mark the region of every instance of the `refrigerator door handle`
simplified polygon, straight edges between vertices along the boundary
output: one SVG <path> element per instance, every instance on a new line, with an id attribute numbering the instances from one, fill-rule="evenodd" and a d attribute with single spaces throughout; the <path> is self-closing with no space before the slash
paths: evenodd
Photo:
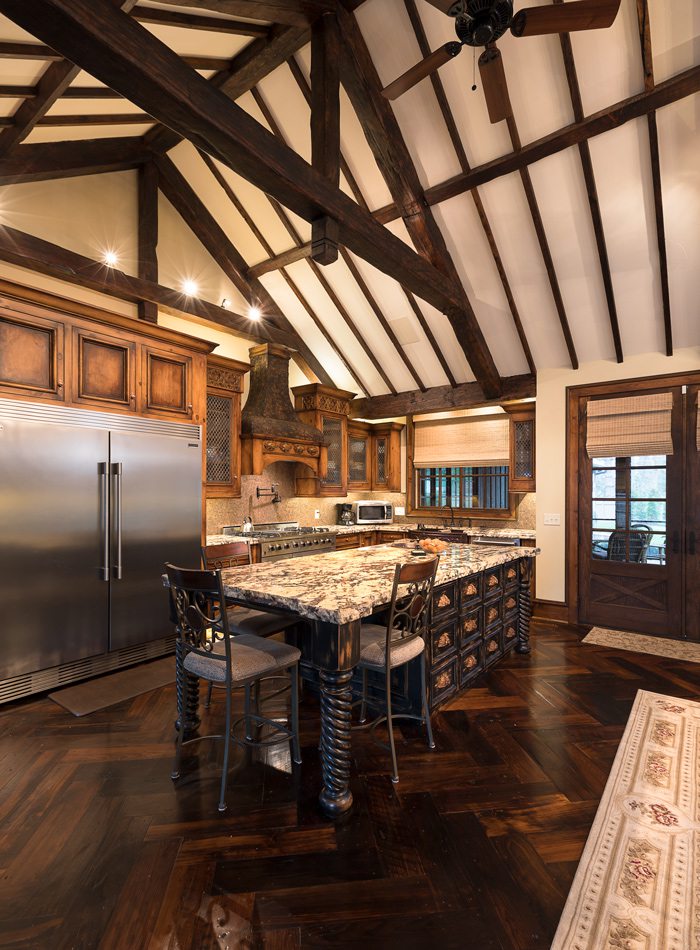
<path id="1" fill-rule="evenodd" d="M 115 580 L 122 580 L 122 463 L 111 463 L 112 489 L 113 517 L 114 545 L 114 559 L 112 575 Z"/>
<path id="2" fill-rule="evenodd" d="M 107 466 L 107 462 L 98 463 L 98 473 L 100 488 L 100 522 L 102 557 L 102 561 L 98 571 L 99 579 L 103 581 L 109 581 L 110 540 L 109 535 L 109 510 L 108 499 Z"/>

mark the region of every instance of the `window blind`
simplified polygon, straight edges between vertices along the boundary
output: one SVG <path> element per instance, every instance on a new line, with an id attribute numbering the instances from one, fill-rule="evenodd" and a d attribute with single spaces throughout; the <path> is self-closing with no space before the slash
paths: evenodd
<path id="1" fill-rule="evenodd" d="M 587 404 L 587 424 L 586 449 L 589 457 L 627 457 L 641 455 L 673 455 L 673 448 L 671 426 L 673 396 L 671 392 L 614 398 L 589 400 Z"/>
<path id="2" fill-rule="evenodd" d="M 509 465 L 509 420 L 507 416 L 459 418 L 416 422 L 414 430 L 414 467 L 491 466 Z"/>

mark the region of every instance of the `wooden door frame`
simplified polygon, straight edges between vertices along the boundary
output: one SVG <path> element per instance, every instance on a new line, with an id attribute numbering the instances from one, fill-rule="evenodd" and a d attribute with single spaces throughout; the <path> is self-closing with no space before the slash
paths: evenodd
<path id="1" fill-rule="evenodd" d="M 578 480 L 578 462 L 583 445 L 584 427 L 581 423 L 583 406 L 589 397 L 628 395 L 667 386 L 700 385 L 700 372 L 679 373 L 585 384 L 566 388 L 566 409 L 567 413 L 566 440 L 565 495 L 566 503 L 565 553 L 566 603 L 569 623 L 576 625 L 579 621 L 579 559 L 578 536 L 579 505 Z"/>

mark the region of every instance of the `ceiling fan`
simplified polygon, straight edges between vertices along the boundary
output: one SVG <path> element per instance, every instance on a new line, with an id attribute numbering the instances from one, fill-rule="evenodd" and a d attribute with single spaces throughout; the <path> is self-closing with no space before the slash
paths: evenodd
<path id="1" fill-rule="evenodd" d="M 509 29 L 515 37 L 569 32 L 610 27 L 617 15 L 622 0 L 575 0 L 565 3 L 557 0 L 551 5 L 528 7 L 513 13 L 513 0 L 428 0 L 433 6 L 455 19 L 455 30 L 459 40 L 446 43 L 412 67 L 381 91 L 385 97 L 393 101 L 460 53 L 463 46 L 485 47 L 477 61 L 491 123 L 496 123 L 511 116 L 512 111 L 500 52 L 494 43 Z"/>

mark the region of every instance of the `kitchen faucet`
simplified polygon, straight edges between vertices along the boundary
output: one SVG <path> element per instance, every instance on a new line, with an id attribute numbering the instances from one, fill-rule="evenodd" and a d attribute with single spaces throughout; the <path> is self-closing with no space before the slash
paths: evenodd
<path id="1" fill-rule="evenodd" d="M 455 523 L 454 514 L 454 509 L 452 505 L 447 502 L 442 508 L 450 508 L 450 527 L 454 527 Z"/>

